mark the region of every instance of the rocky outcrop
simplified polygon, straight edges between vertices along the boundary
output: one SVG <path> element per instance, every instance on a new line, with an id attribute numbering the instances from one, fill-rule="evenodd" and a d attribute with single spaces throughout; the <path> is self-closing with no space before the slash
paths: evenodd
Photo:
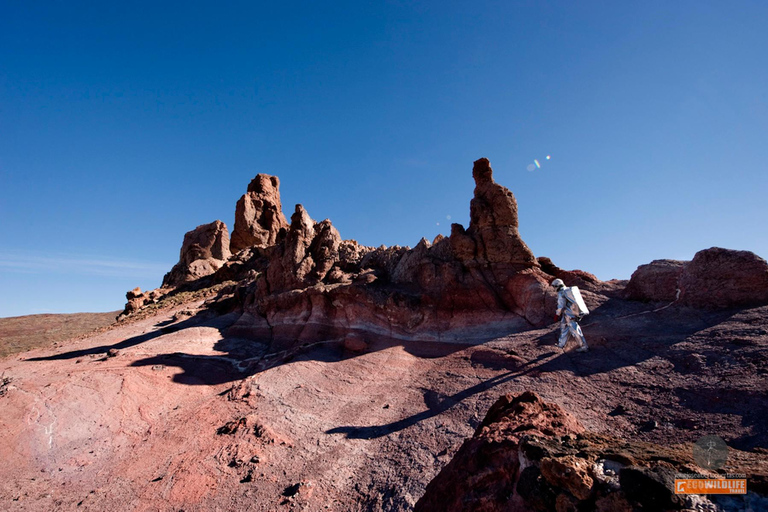
<path id="1" fill-rule="evenodd" d="M 268 269 L 266 275 L 267 293 L 277 293 L 294 289 L 300 289 L 317 284 L 325 280 L 330 270 L 339 259 L 339 248 L 341 244 L 341 238 L 338 232 L 328 219 L 318 223 L 313 221 L 303 206 L 298 204 L 291 218 L 291 222 L 283 243 L 272 252 Z"/>
<path id="2" fill-rule="evenodd" d="M 692 261 L 686 264 L 680 277 L 681 300 L 684 304 L 694 307 L 711 309 L 768 304 L 768 263 L 762 258 L 749 251 L 738 251 L 714 247 L 697 253 Z"/>
<path id="3" fill-rule="evenodd" d="M 163 294 L 159 289 L 143 292 L 138 286 L 126 293 L 127 302 L 123 312 L 118 316 L 118 320 L 123 317 L 128 316 L 149 304 L 155 303 Z"/>
<path id="4" fill-rule="evenodd" d="M 673 484 L 676 473 L 707 473 L 694 463 L 692 445 L 656 445 L 649 443 L 629 441 L 585 431 L 581 424 L 557 405 L 545 402 L 534 392 L 504 395 L 494 404 L 472 438 L 464 443 L 453 458 L 429 484 L 415 507 L 416 512 L 455 510 L 488 512 L 503 511 L 595 510 L 604 511 L 678 510 L 705 505 L 716 508 L 703 497 L 674 494 Z M 729 472 L 750 474 L 750 491 L 764 494 L 768 489 L 768 463 L 758 454 L 732 450 Z"/>
<path id="5" fill-rule="evenodd" d="M 265 174 L 258 174 L 250 183 L 245 194 L 237 201 L 235 216 L 235 224 L 230 244 L 230 249 L 233 254 L 250 247 L 266 247 L 274 245 L 278 240 L 281 230 L 288 229 L 288 224 L 282 212 L 282 208 L 279 189 L 279 178 Z"/>
<path id="6" fill-rule="evenodd" d="M 316 223 L 301 205 L 297 206 L 283 239 L 265 252 L 266 265 L 245 299 L 243 319 L 232 329 L 236 333 L 270 341 L 277 347 L 364 332 L 396 338 L 435 340 L 474 339 L 545 324 L 549 321 L 548 310 L 554 308 L 554 294 L 549 287 L 550 276 L 541 271 L 535 257 L 519 236 L 516 200 L 511 192 L 494 181 L 488 159 L 480 159 L 474 165 L 475 195 L 471 203 L 471 221 L 468 230 L 454 223 L 450 237 L 437 237 L 433 244 L 423 238 L 414 248 L 394 246 L 374 248 L 362 246 L 353 241 L 344 241 L 328 220 Z"/>
<path id="7" fill-rule="evenodd" d="M 557 298 L 549 285 L 555 274 L 588 289 L 601 283 L 592 275 L 582 271 L 565 272 L 548 261 L 548 274 L 519 236 L 517 204 L 513 193 L 494 181 L 489 160 L 482 158 L 473 163 L 474 196 L 470 203 L 470 227 L 453 224 L 450 236 L 437 236 L 431 243 L 424 238 L 414 247 L 368 247 L 342 238 L 328 219 L 316 223 L 302 205 L 297 205 L 288 226 L 281 210 L 278 178 L 260 173 L 237 204 L 235 228 L 230 245 L 233 255 L 224 252 L 226 227 L 219 223 L 200 227 L 186 235 L 179 262 L 164 279 L 164 289 L 171 292 L 180 287 L 209 286 L 228 281 L 240 282 L 236 301 L 243 314 L 231 332 L 273 343 L 278 349 L 293 344 L 363 333 L 399 338 L 449 341 L 487 338 L 548 323 Z"/>
<path id="8" fill-rule="evenodd" d="M 648 264 L 639 266 L 632 275 L 625 291 L 625 297 L 632 300 L 653 301 L 675 301 L 678 297 L 678 282 L 686 262 L 681 261 L 664 259 L 665 260 L 655 260 Z"/>
<path id="9" fill-rule="evenodd" d="M 520 237 L 516 197 L 507 189 L 494 181 L 490 162 L 483 157 L 473 164 L 474 195 L 470 203 L 470 226 L 452 225 L 449 237 L 439 235 L 431 242 L 423 238 L 413 247 L 366 247 L 353 240 L 343 240 L 329 219 L 316 223 L 302 205 L 296 205 L 289 225 L 282 214 L 278 178 L 261 173 L 252 180 L 245 195 L 237 203 L 235 228 L 230 245 L 233 255 L 226 251 L 226 227 L 218 221 L 187 233 L 178 263 L 164 279 L 163 289 L 172 294 L 179 289 L 204 288 L 231 281 L 239 282 L 233 304 L 242 315 L 230 334 L 262 340 L 278 351 L 296 345 L 363 334 L 415 340 L 476 341 L 549 324 L 557 300 L 550 283 L 556 277 L 586 290 L 585 299 L 599 305 L 609 297 L 620 297 L 624 283 L 601 281 L 584 270 L 563 271 L 548 258 L 536 258 Z M 678 289 L 682 289 L 685 303 L 697 307 L 721 307 L 759 302 L 765 291 L 765 262 L 750 253 L 703 254 L 681 268 L 679 262 L 658 261 L 637 270 L 625 293 L 637 300 L 674 300 Z"/>
<path id="10" fill-rule="evenodd" d="M 226 225 L 218 220 L 208 224 L 202 225 L 186 233 L 180 252 L 179 262 L 164 277 L 162 287 L 167 288 L 173 288 L 212 274 L 222 267 L 231 255 L 229 248 L 230 242 L 228 231 Z"/>
<path id="11" fill-rule="evenodd" d="M 656 260 L 646 265 L 641 265 L 633 274 L 624 292 L 625 297 L 633 300 L 654 301 L 672 301 L 679 300 L 681 304 L 696 308 L 713 309 L 721 309 L 768 304 L 768 262 L 749 251 L 739 251 L 714 247 L 697 252 L 692 261 Z"/>
<path id="12" fill-rule="evenodd" d="M 563 280 L 567 286 L 577 286 L 582 289 L 590 291 L 596 291 L 602 288 L 603 283 L 594 275 L 582 270 L 574 270 L 568 271 L 562 269 L 553 263 L 551 259 L 547 257 L 538 257 L 537 260 L 543 271 L 554 278 L 558 278 Z"/>

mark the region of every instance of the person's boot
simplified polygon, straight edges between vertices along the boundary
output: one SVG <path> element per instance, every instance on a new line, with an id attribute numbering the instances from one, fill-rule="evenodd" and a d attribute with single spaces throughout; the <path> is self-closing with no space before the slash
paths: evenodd
<path id="1" fill-rule="evenodd" d="M 576 350 L 576 352 L 588 352 L 588 347 L 585 342 L 585 344 L 582 344 L 581 347 Z"/>

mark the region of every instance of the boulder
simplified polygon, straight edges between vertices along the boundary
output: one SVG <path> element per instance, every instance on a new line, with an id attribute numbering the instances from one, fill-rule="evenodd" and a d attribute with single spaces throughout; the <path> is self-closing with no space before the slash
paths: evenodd
<path id="1" fill-rule="evenodd" d="M 768 262 L 750 251 L 739 251 L 714 247 L 697 252 L 692 261 L 685 265 L 679 279 L 679 286 L 681 290 L 681 302 L 689 306 L 708 309 L 727 308 L 768 304 Z"/>
<path id="2" fill-rule="evenodd" d="M 675 260 L 663 259 L 651 261 L 651 263 L 639 266 L 632 275 L 624 291 L 625 297 L 632 300 L 651 301 L 675 301 L 678 297 L 678 282 L 686 262 Z"/>
<path id="3" fill-rule="evenodd" d="M 230 242 L 227 227 L 223 222 L 217 220 L 211 223 L 199 226 L 193 230 L 186 233 L 180 252 L 179 262 L 164 277 L 162 287 L 167 288 L 174 288 L 212 274 L 222 267 L 231 255 L 229 248 Z"/>
<path id="4" fill-rule="evenodd" d="M 279 178 L 265 174 L 258 174 L 250 183 L 245 194 L 237 201 L 235 216 L 235 224 L 230 244 L 230 249 L 233 254 L 249 247 L 265 247 L 272 246 L 278 241 L 281 231 L 288 228 L 288 223 L 283 215 L 279 189 Z"/>

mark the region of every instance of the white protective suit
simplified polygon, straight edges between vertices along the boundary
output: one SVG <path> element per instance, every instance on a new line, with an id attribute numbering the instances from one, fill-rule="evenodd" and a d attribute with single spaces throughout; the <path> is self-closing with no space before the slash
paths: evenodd
<path id="1" fill-rule="evenodd" d="M 558 290 L 558 308 L 556 313 L 560 318 L 560 333 L 558 345 L 559 348 L 565 348 L 569 335 L 581 343 L 580 350 L 587 350 L 588 346 L 586 340 L 578 323 L 578 319 L 580 312 L 579 307 L 574 303 L 572 293 L 568 287 L 563 287 Z"/>

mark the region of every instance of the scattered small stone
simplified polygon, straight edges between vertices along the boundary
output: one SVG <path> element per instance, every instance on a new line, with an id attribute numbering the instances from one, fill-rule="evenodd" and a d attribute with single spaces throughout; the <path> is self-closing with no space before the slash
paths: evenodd
<path id="1" fill-rule="evenodd" d="M 390 405 L 389 404 L 385 404 L 383 407 L 383 409 L 389 409 L 390 407 Z"/>
<path id="2" fill-rule="evenodd" d="M 645 432 L 649 432 L 654 430 L 658 428 L 659 427 L 659 423 L 655 420 L 649 420 L 649 421 L 645 423 L 640 427 L 640 431 Z"/>
<path id="3" fill-rule="evenodd" d="M 165 366 L 163 365 L 153 365 L 151 368 L 152 370 L 157 371 L 164 370 L 165 368 Z"/>
<path id="4" fill-rule="evenodd" d="M 255 455 L 251 457 L 250 462 L 255 464 L 260 462 L 260 458 L 256 455 Z"/>
<path id="5" fill-rule="evenodd" d="M 113 349 L 109 349 L 107 353 L 107 357 L 111 357 L 109 358 L 115 357 L 119 355 L 119 351 L 117 349 L 111 348 Z"/>
<path id="6" fill-rule="evenodd" d="M 250 469 L 247 474 L 240 480 L 240 483 L 248 483 L 253 481 L 253 473 Z"/>

